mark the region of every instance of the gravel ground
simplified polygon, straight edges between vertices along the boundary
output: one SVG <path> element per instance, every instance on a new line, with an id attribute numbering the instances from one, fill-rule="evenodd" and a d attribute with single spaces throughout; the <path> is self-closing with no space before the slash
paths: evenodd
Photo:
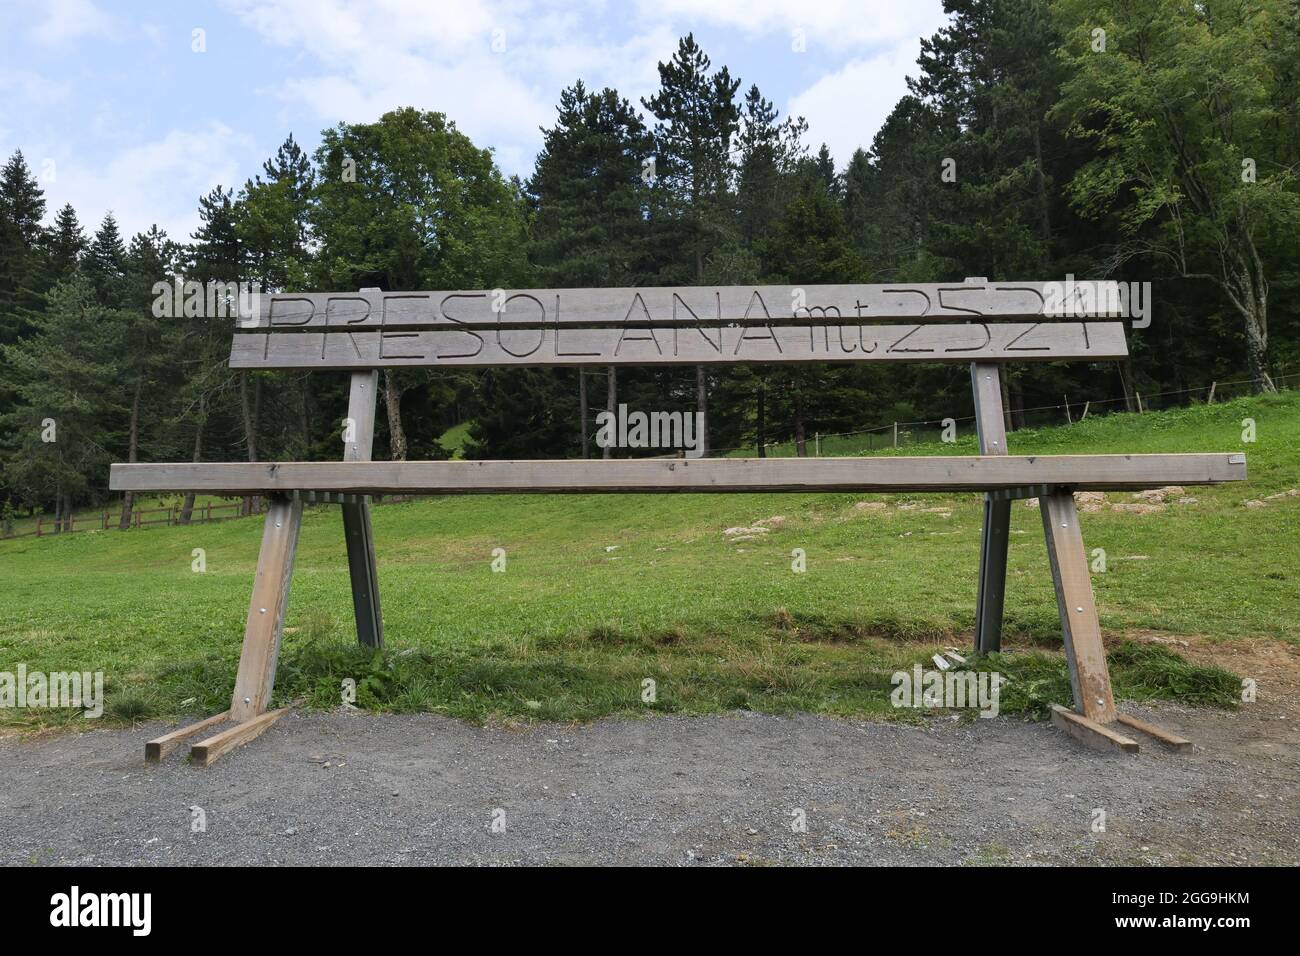
<path id="1" fill-rule="evenodd" d="M 157 766 L 143 763 L 143 743 L 166 725 L 0 738 L 0 863 L 9 864 L 888 864 L 1295 864 L 1300 861 L 1300 744 L 1293 715 L 1264 707 L 1232 713 L 1164 707 L 1157 713 L 1131 706 L 1128 710 L 1197 741 L 1195 752 L 1177 755 L 1145 741 L 1139 756 L 1088 752 L 1050 726 L 1005 719 L 909 726 L 805 715 L 787 717 L 754 714 L 599 721 L 591 725 L 475 726 L 439 716 L 292 712 L 261 738 L 203 771 L 186 763 L 183 748 Z M 207 831 L 192 833 L 192 807 L 203 808 Z M 1106 811 L 1105 832 L 1092 832 L 1096 808 Z M 795 830 L 799 811 L 807 831 Z"/>

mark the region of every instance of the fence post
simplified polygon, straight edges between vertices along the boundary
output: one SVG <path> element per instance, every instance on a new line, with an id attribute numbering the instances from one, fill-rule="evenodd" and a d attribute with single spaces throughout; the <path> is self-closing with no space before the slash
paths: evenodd
<path id="1" fill-rule="evenodd" d="M 1063 396 L 1065 402 L 1064 407 L 1067 419 L 1067 424 L 1073 424 L 1068 399 L 1068 395 Z"/>
<path id="2" fill-rule="evenodd" d="M 893 446 L 896 450 L 898 446 L 898 423 L 896 420 L 893 424 Z"/>
<path id="3" fill-rule="evenodd" d="M 42 517 L 38 515 L 36 530 L 36 535 L 38 538 L 42 536 Z"/>
<path id="4" fill-rule="evenodd" d="M 1209 391 L 1209 394 L 1207 400 L 1207 404 L 1212 404 L 1214 400 L 1215 392 L 1217 385 L 1217 381 L 1213 381 Z"/>
<path id="5" fill-rule="evenodd" d="M 107 530 L 107 512 L 103 511 L 101 514 L 101 530 Z"/>

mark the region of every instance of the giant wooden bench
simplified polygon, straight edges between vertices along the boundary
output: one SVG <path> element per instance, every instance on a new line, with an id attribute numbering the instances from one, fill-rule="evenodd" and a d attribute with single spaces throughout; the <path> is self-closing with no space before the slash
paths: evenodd
<path id="1" fill-rule="evenodd" d="M 1116 712 L 1073 493 L 1077 490 L 1134 490 L 1245 479 L 1245 457 L 1238 453 L 1022 456 L 1008 454 L 999 365 L 1019 361 L 1111 361 L 1128 355 L 1123 323 L 1091 309 L 1069 322 L 1045 315 L 1046 283 L 966 281 L 958 284 L 416 292 L 265 295 L 234 338 L 229 366 L 236 369 L 316 369 L 352 373 L 343 462 L 113 464 L 111 489 L 138 492 L 186 491 L 270 497 L 230 710 L 147 743 L 145 756 L 154 761 L 204 730 L 216 732 L 190 749 L 200 766 L 257 736 L 285 712 L 269 709 L 304 502 L 341 504 L 358 636 L 363 645 L 381 647 L 383 631 L 368 496 L 376 494 L 707 492 L 983 492 L 984 511 L 975 639 L 979 651 L 999 650 L 1011 501 L 1038 497 L 1073 689 L 1074 709 L 1054 708 L 1054 722 L 1089 745 L 1137 750 L 1128 727 L 1179 747 L 1187 741 Z M 970 363 L 980 452 L 978 456 L 747 459 L 371 462 L 378 369 L 413 366 L 510 367 L 876 361 Z"/>

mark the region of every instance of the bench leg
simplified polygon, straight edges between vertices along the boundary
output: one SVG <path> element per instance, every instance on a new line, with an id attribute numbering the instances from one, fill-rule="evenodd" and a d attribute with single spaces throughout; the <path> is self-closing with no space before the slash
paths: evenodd
<path id="1" fill-rule="evenodd" d="M 1040 507 L 1068 662 L 1076 712 L 1093 721 L 1107 724 L 1115 719 L 1115 710 L 1087 560 L 1082 539 L 1073 494 L 1068 490 L 1054 490 L 1040 497 Z"/>
<path id="2" fill-rule="evenodd" d="M 146 760 L 156 762 L 186 739 L 210 728 L 218 729 L 216 734 L 190 746 L 191 759 L 199 766 L 208 766 L 222 754 L 257 737 L 283 715 L 283 710 L 266 712 L 272 692 L 302 515 L 302 500 L 296 495 L 292 497 L 277 496 L 272 499 L 266 517 L 235 687 L 229 711 L 151 741 L 146 746 Z"/>
<path id="3" fill-rule="evenodd" d="M 1011 501 L 1005 498 L 997 499 L 985 494 L 979 579 L 977 599 L 975 647 L 976 652 L 994 652 L 1000 650 L 1006 578 Z"/>
<path id="4" fill-rule="evenodd" d="M 358 640 L 362 646 L 380 649 L 383 645 L 383 628 L 374 545 L 368 495 L 352 503 L 343 503 L 342 508 L 350 578 Z M 371 369 L 353 373 L 349 393 L 348 418 L 349 427 L 345 434 L 344 461 L 371 461 L 379 376 L 378 371 Z M 379 293 L 379 289 L 361 289 L 362 294 Z"/>
<path id="5" fill-rule="evenodd" d="M 1040 497 L 1040 508 L 1056 594 L 1075 706 L 1073 712 L 1053 704 L 1052 722 L 1058 727 L 1091 748 L 1136 753 L 1140 745 L 1121 731 L 1132 724 L 1120 719 L 1115 709 L 1088 565 L 1073 495 L 1069 490 L 1055 489 Z"/>
<path id="6" fill-rule="evenodd" d="M 353 603 L 359 644 L 377 649 L 383 647 L 383 627 L 373 535 L 368 497 L 356 503 L 346 503 L 341 506 L 343 519 Z"/>

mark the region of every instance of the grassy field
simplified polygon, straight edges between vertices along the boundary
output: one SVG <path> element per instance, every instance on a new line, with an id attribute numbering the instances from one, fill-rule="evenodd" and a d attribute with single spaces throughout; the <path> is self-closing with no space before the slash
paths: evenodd
<path id="1" fill-rule="evenodd" d="M 475 719 L 588 719 L 607 714 L 744 708 L 908 717 L 889 707 L 890 675 L 945 646 L 968 647 L 974 618 L 981 508 L 978 496 L 768 495 L 436 497 L 373 510 L 388 651 L 374 657 L 356 649 L 341 523 L 337 508 L 311 509 L 304 520 L 277 684 L 277 700 L 335 706 L 344 676 L 358 680 L 360 706 L 435 711 Z M 1136 632 L 1300 641 L 1300 496 L 1244 504 L 1300 485 L 1300 394 L 1286 394 L 1176 411 L 1097 418 L 1070 427 L 1016 432 L 1010 442 L 1017 453 L 1246 451 L 1251 475 L 1248 483 L 1187 490 L 1196 500 L 1153 514 L 1102 512 L 1082 516 L 1086 546 L 1106 550 L 1107 571 L 1093 574 L 1118 696 L 1229 705 L 1239 681 L 1224 671 L 1190 665 L 1162 646 L 1124 640 Z M 119 718 L 210 713 L 228 706 L 261 530 L 259 519 L 214 524 L 0 541 L 0 670 L 103 670 L 111 714 Z M 975 665 L 1012 675 L 1001 709 L 1039 715 L 1048 701 L 1070 700 L 1038 511 L 1018 502 L 1013 510 L 1006 617 L 1008 652 Z M 51 712 L 7 710 L 0 722 L 32 727 L 67 719 Z M 737 543 L 722 531 L 776 516 L 772 531 Z M 974 453 L 974 438 L 912 447 L 906 453 Z M 1242 445 L 1244 418 L 1256 419 L 1258 441 Z M 807 573 L 790 570 L 795 547 L 807 552 Z M 657 702 L 641 702 L 643 679 L 656 680 Z M 506 572 L 489 568 L 495 548 L 507 551 Z M 206 573 L 190 570 L 195 548 L 206 551 Z M 882 511 L 854 506 L 873 499 L 888 503 Z"/>

